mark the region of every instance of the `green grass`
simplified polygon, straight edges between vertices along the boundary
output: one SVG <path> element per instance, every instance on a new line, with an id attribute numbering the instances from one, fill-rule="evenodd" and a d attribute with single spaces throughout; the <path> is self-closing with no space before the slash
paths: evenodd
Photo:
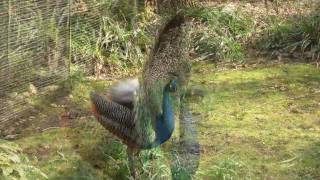
<path id="1" fill-rule="evenodd" d="M 289 64 L 261 65 L 257 67 L 237 70 L 217 70 L 214 64 L 200 63 L 194 65 L 194 71 L 190 85 L 201 85 L 206 92 L 203 98 L 189 98 L 190 106 L 195 115 L 201 149 L 199 167 L 193 175 L 195 179 L 318 179 L 320 175 L 320 146 L 319 142 L 320 122 L 319 100 L 320 70 L 311 65 L 305 64 Z M 43 172 L 51 179 L 129 179 L 129 174 L 125 146 L 109 133 L 91 116 L 81 116 L 72 120 L 71 125 L 63 128 L 48 130 L 41 133 L 29 134 L 16 141 L 22 150 L 21 152 L 29 158 L 29 163 Z M 143 152 L 140 157 L 144 166 L 138 166 L 141 173 L 140 179 L 167 179 L 171 176 L 170 165 L 170 154 L 176 150 L 177 136 L 175 135 L 172 140 L 164 144 L 161 149 Z M 69 97 L 74 109 L 88 110 L 89 106 L 88 97 L 88 92 L 94 89 L 102 90 L 109 82 L 89 80 L 76 74 L 73 80 L 73 88 Z M 64 108 L 58 105 L 56 108 L 48 107 L 50 110 L 46 116 L 39 115 L 33 123 L 48 121 L 50 117 L 59 115 L 64 112 Z M 179 169 L 171 169 L 177 173 L 177 177 L 189 177 L 189 172 Z"/>
<path id="2" fill-rule="evenodd" d="M 220 70 L 213 64 L 203 62 L 195 65 L 191 85 L 202 86 L 207 94 L 202 98 L 192 98 L 188 99 L 196 117 L 201 147 L 200 164 L 194 177 L 196 179 L 320 179 L 320 158 L 320 121 L 319 100 L 320 70 L 309 64 L 289 64 L 261 65 L 255 68 Z M 12 172 L 14 176 L 25 173 L 26 168 L 34 168 L 40 177 L 38 169 L 51 179 L 129 179 L 125 148 L 118 140 L 99 125 L 93 117 L 83 114 L 71 120 L 71 125 L 56 129 L 49 129 L 35 134 L 33 130 L 40 126 L 46 125 L 45 127 L 58 126 L 50 121 L 57 118 L 63 125 L 66 111 L 77 109 L 86 113 L 89 109 L 89 92 L 95 90 L 102 92 L 112 81 L 106 81 L 89 79 L 83 74 L 78 72 L 78 67 L 72 65 L 70 80 L 66 81 L 67 95 L 62 101 L 51 104 L 56 100 L 55 96 L 49 97 L 45 94 L 31 99 L 30 103 L 41 111 L 32 121 L 31 128 L 21 129 L 22 137 L 14 142 L 22 148 L 13 148 L 13 153 L 6 150 L 6 160 L 19 155 L 22 165 L 14 172 L 10 166 L 16 166 L 16 161 L 10 161 L 5 173 Z M 76 64 L 81 64 L 83 60 L 103 64 L 102 70 L 118 71 L 114 69 L 126 70 L 125 74 L 141 65 L 151 40 L 146 30 L 148 23 L 140 25 L 138 30 L 132 30 L 130 17 L 122 17 L 120 12 L 116 18 L 109 18 L 111 11 L 104 12 L 104 8 L 92 8 L 90 12 L 72 18 L 72 22 L 76 23 L 72 38 L 73 59 Z M 221 8 L 203 8 L 190 12 L 193 17 L 202 22 L 193 29 L 195 48 L 199 55 L 220 60 L 232 61 L 241 60 L 245 57 L 246 43 L 251 37 L 255 20 L 238 10 L 226 11 Z M 318 12 L 312 14 L 298 17 L 298 22 L 274 19 L 260 40 L 260 48 L 271 50 L 293 50 L 310 51 L 316 55 L 319 51 L 319 35 L 317 29 L 319 25 Z M 174 136 L 171 141 L 163 145 L 162 148 L 143 152 L 140 158 L 144 163 L 139 169 L 141 179 L 168 179 L 170 175 L 170 157 L 178 138 Z M 189 171 L 175 167 L 173 171 L 180 177 L 190 177 Z M 111 7 L 110 1 L 104 1 L 107 9 Z M 119 12 L 131 11 L 130 7 L 125 7 Z M 51 24 L 51 31 L 55 32 L 54 24 Z M 5 174 L 1 166 L 0 176 Z M 95 5 L 88 2 L 89 7 Z"/>
<path id="3" fill-rule="evenodd" d="M 62 128 L 54 130 L 49 130 L 43 133 L 24 138 L 18 141 L 25 154 L 29 156 L 33 165 L 40 168 L 50 179 L 111 179 L 127 179 L 130 177 L 128 167 L 126 149 L 116 138 L 107 132 L 93 118 L 88 118 L 84 119 L 80 119 L 78 123 L 72 124 L 77 128 Z M 166 159 L 164 159 L 163 152 L 156 148 L 155 150 L 143 152 L 140 156 L 140 160 L 144 162 L 142 168 L 138 165 L 140 174 L 139 177 L 145 179 L 152 177 L 159 179 L 167 179 L 170 174 L 166 165 Z M 151 161 L 149 157 L 153 157 Z"/>
<path id="4" fill-rule="evenodd" d="M 33 162 L 38 166 L 48 175 L 49 179 L 85 179 L 106 178 L 110 176 L 115 176 L 114 170 L 119 170 L 119 157 L 121 157 L 122 148 L 118 143 L 111 139 L 106 144 L 112 146 L 107 148 L 103 143 L 102 129 L 95 124 L 91 123 L 91 126 L 88 122 L 85 127 L 72 129 L 70 128 L 63 128 L 55 130 L 51 130 L 34 136 L 23 139 L 20 142 L 25 153 L 34 158 Z M 109 159 L 104 155 L 105 151 L 102 149 L 103 147 L 113 152 L 114 157 Z M 113 171 L 104 172 L 103 170 L 107 165 L 110 165 L 110 167 L 114 167 Z"/>
<path id="5" fill-rule="evenodd" d="M 202 83 L 208 93 L 200 102 L 196 101 L 192 103 L 193 111 L 201 113 L 199 122 L 200 140 L 203 152 L 199 172 L 200 177 L 220 177 L 226 172 L 228 179 L 246 178 L 269 179 L 303 179 L 307 178 L 316 179 L 320 177 L 319 170 L 319 130 L 319 97 L 320 71 L 311 65 L 301 64 L 281 64 L 276 66 L 239 70 L 216 72 L 212 66 L 200 66 L 203 73 L 198 73 L 193 76 L 193 82 L 197 84 Z M 220 166 L 227 166 L 231 169 L 220 168 Z M 237 162 L 238 166 L 228 164 Z"/>

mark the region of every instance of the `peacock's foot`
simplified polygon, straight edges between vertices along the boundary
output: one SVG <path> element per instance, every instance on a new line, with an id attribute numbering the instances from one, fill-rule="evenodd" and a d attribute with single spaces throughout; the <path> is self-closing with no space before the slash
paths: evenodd
<path id="1" fill-rule="evenodd" d="M 136 170 L 133 168 L 132 170 L 130 167 L 130 173 L 132 178 L 133 176 L 133 179 L 136 179 L 138 174 Z"/>
<path id="2" fill-rule="evenodd" d="M 140 152 L 134 149 L 130 149 L 128 146 L 127 152 L 128 158 L 128 162 L 130 173 L 134 180 L 135 179 L 136 179 L 138 175 L 138 173 L 136 169 L 136 159 L 137 161 L 136 157 L 139 153 Z"/>

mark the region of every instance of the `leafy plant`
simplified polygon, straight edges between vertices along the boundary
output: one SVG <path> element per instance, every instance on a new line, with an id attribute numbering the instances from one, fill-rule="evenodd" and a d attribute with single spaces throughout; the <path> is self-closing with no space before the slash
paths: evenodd
<path id="1" fill-rule="evenodd" d="M 22 150 L 15 144 L 11 142 L 3 141 L 5 140 L 0 140 L 0 179 L 47 179 L 48 177 L 39 169 L 31 165 L 27 157 L 21 153 Z"/>

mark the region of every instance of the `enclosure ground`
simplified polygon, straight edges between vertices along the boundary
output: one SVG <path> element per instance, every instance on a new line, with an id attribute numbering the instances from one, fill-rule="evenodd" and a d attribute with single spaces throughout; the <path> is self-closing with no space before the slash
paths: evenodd
<path id="1" fill-rule="evenodd" d="M 199 134 L 199 140 L 201 145 L 200 164 L 197 172 L 194 176 L 198 179 L 320 179 L 320 70 L 312 65 L 304 63 L 283 63 L 279 62 L 227 68 L 222 68 L 212 63 L 202 62 L 194 64 L 193 73 L 190 86 L 202 88 L 205 92 L 203 97 L 193 96 L 188 98 L 189 104 L 195 118 Z M 88 92 L 94 89 L 102 90 L 111 82 L 107 82 L 77 78 L 74 83 L 72 91 L 55 104 L 46 103 L 39 114 L 34 117 L 33 124 L 23 131 L 21 138 L 14 141 L 23 149 L 23 153 L 27 154 L 32 164 L 42 170 L 51 179 L 80 179 L 127 178 L 128 172 L 125 148 L 117 139 L 101 127 L 94 119 L 89 111 Z M 173 140 L 163 145 L 164 152 L 169 152 L 170 143 L 174 143 Z M 166 164 L 166 153 L 152 159 L 163 159 Z M 162 164 L 151 163 L 147 166 L 159 166 Z M 153 173 L 145 176 L 153 177 Z"/>

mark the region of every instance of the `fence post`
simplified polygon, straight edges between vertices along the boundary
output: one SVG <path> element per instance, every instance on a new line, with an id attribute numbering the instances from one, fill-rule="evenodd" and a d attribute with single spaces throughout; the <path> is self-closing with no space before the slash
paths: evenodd
<path id="1" fill-rule="evenodd" d="M 71 67 L 72 51 L 71 45 L 72 41 L 72 36 L 71 32 L 72 34 L 71 27 L 71 8 L 72 0 L 68 0 L 68 16 L 67 20 L 68 28 L 68 59 L 67 57 L 68 64 L 67 62 L 68 68 L 67 66 L 68 70 L 68 77 L 70 77 L 71 73 Z"/>

